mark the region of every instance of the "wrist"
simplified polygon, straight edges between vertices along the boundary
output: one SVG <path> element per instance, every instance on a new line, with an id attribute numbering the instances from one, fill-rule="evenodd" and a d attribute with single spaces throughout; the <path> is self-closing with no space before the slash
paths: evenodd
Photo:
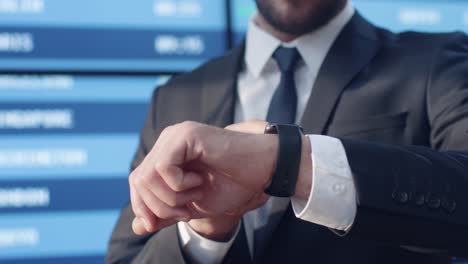
<path id="1" fill-rule="evenodd" d="M 238 157 L 235 157 L 231 159 L 233 165 L 238 172 L 230 173 L 232 175 L 236 175 L 236 180 L 241 184 L 253 192 L 263 192 L 270 185 L 275 168 L 277 159 L 276 154 L 278 150 L 278 140 L 276 135 L 266 134 L 242 134 L 242 136 L 232 141 L 229 148 L 231 153 L 239 153 Z"/>
<path id="2" fill-rule="evenodd" d="M 265 149 L 264 154 L 265 160 L 265 167 L 267 168 L 265 171 L 265 176 L 263 182 L 263 187 L 261 191 L 263 192 L 267 187 L 271 185 L 273 175 L 276 169 L 277 157 L 276 153 L 278 152 L 279 145 L 277 136 L 275 135 L 269 134 L 265 134 L 264 133 L 263 138 L 265 141 L 265 145 L 264 143 Z M 274 153 L 274 155 L 271 154 Z"/>
<path id="3" fill-rule="evenodd" d="M 200 235 L 208 239 L 220 242 L 224 242 L 230 240 L 235 233 L 239 224 L 240 224 L 241 218 L 240 216 L 232 216 L 222 215 L 222 216 L 210 218 L 194 219 L 188 222 L 189 227 Z"/>

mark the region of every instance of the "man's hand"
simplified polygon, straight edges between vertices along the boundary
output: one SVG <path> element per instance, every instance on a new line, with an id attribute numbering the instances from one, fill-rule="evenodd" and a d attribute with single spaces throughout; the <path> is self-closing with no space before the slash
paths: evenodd
<path id="1" fill-rule="evenodd" d="M 239 212 L 228 214 L 224 214 L 207 218 L 194 219 L 189 222 L 188 223 L 193 230 L 205 237 L 212 240 L 223 241 L 230 239 L 240 222 L 244 212 Z M 255 134 L 263 134 L 267 122 L 259 120 L 251 120 L 249 121 L 230 125 L 224 128 L 233 131 Z M 262 196 L 259 196 L 259 202 L 260 206 L 264 202 L 262 199 L 266 200 L 268 196 L 263 194 Z"/>
<path id="2" fill-rule="evenodd" d="M 130 184 L 132 207 L 136 216 L 133 226 L 134 233 L 145 234 L 175 223 L 179 221 L 187 221 L 193 219 L 190 224 L 193 229 L 206 237 L 214 239 L 223 239 L 237 224 L 244 213 L 259 207 L 267 201 L 268 196 L 262 192 L 269 185 L 275 166 L 278 144 L 277 135 L 262 135 L 266 122 L 255 121 L 230 126 L 227 130 L 192 122 L 186 122 L 169 127 L 164 130 L 151 151 L 142 163 L 130 176 Z M 303 156 L 300 173 L 307 174 L 301 184 L 305 186 L 310 186 L 311 171 L 310 156 L 306 154 L 311 152 L 307 139 L 303 139 Z M 301 176 L 297 182 L 301 183 Z"/>
<path id="3" fill-rule="evenodd" d="M 276 153 L 277 141 L 274 135 L 255 135 L 226 130 L 192 122 L 185 122 L 166 128 L 163 132 L 153 148 L 142 163 L 130 176 L 130 184 L 132 207 L 136 216 L 133 226 L 135 233 L 144 234 L 174 223 L 174 222 L 227 214 L 240 216 L 247 211 L 258 207 L 266 201 L 267 197 L 263 193 L 264 188 L 268 185 L 274 166 L 276 156 L 270 153 Z"/>

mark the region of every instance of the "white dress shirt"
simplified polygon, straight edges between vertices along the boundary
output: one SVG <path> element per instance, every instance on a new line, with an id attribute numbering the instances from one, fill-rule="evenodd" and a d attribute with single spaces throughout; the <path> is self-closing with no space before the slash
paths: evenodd
<path id="1" fill-rule="evenodd" d="M 256 25 L 254 21 L 254 17 L 250 20 L 247 32 L 244 66 L 238 77 L 237 91 L 238 95 L 235 110 L 235 122 L 241 122 L 246 120 L 255 119 L 265 120 L 271 99 L 280 81 L 280 73 L 277 65 L 271 54 L 280 46 L 297 47 L 302 59 L 298 64 L 295 73 L 295 82 L 298 99 L 296 123 L 300 123 L 319 70 L 332 44 L 340 32 L 354 14 L 354 9 L 349 1 L 347 6 L 333 19 L 326 25 L 315 31 L 304 35 L 288 43 L 283 43 Z M 311 144 L 312 174 L 313 179 L 310 194 L 307 200 L 296 197 L 291 198 L 294 213 L 300 219 L 338 230 L 347 231 L 353 224 L 356 212 L 356 190 L 344 148 L 342 144 L 338 139 L 321 135 L 308 135 Z M 201 236 L 191 229 L 188 224 L 182 222 L 178 224 L 181 247 L 184 253 L 193 263 L 202 263 L 213 264 L 220 263 L 228 251 L 237 235 L 239 228 L 231 240 L 224 242 L 212 241 Z"/>

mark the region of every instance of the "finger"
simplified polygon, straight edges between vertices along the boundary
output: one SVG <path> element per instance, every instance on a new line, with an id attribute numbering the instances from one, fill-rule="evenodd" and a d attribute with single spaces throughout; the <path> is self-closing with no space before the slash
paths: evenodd
<path id="1" fill-rule="evenodd" d="M 149 190 L 159 199 L 170 207 L 185 206 L 187 203 L 201 200 L 203 196 L 203 190 L 199 188 L 193 188 L 186 191 L 176 192 L 169 187 L 164 181 L 161 177 L 153 177 L 150 182 L 146 185 Z M 194 186 L 198 186 L 198 184 Z"/>
<path id="2" fill-rule="evenodd" d="M 183 191 L 201 185 L 204 179 L 199 175 L 195 173 L 185 173 L 183 169 L 184 165 L 190 162 L 193 158 L 192 156 L 193 152 L 188 143 L 195 132 L 191 133 L 192 129 L 189 124 L 186 124 L 187 128 L 184 129 L 185 137 L 179 133 L 177 137 L 173 133 L 174 129 L 170 128 L 165 129 L 165 133 L 160 137 L 156 143 L 157 148 L 155 148 L 154 155 L 155 159 L 153 168 L 156 174 L 160 175 L 164 180 L 165 183 L 173 190 L 177 192 Z"/>
<path id="3" fill-rule="evenodd" d="M 136 218 L 139 219 L 140 225 L 142 228 L 146 230 L 146 232 L 150 232 L 153 230 L 157 223 L 157 218 L 152 212 L 145 204 L 143 200 L 140 198 L 138 194 L 133 194 L 132 205 L 132 209 L 134 212 Z M 134 229 L 134 232 L 136 233 L 139 231 Z"/>
<path id="4" fill-rule="evenodd" d="M 152 211 L 148 208 L 143 200 L 140 196 L 133 182 L 132 181 L 134 180 L 130 180 L 130 196 L 132 209 L 135 215 L 139 220 L 144 227 L 148 232 L 153 228 L 151 227 L 156 225 L 156 218 Z M 137 231 L 139 230 L 135 230 L 133 231 Z"/>
<path id="5" fill-rule="evenodd" d="M 132 228 L 133 232 L 137 235 L 145 235 L 150 233 L 147 231 L 145 226 L 141 218 L 135 217 L 133 221 L 132 222 Z"/>
<path id="6" fill-rule="evenodd" d="M 172 219 L 180 221 L 189 221 L 191 217 L 190 211 L 184 206 L 180 207 L 171 207 L 167 205 L 157 198 L 152 192 L 145 188 L 144 187 L 140 193 L 142 198 L 145 203 L 155 216 L 157 216 L 159 220 L 163 220 Z M 147 229 L 147 231 L 154 232 L 157 227 L 157 222 L 155 225 L 151 225 L 150 230 Z"/>
<path id="7" fill-rule="evenodd" d="M 162 163 L 160 162 L 155 165 L 155 169 L 159 175 L 163 178 L 164 182 L 175 192 L 179 192 L 193 188 L 199 186 L 203 183 L 203 177 L 200 175 L 192 171 L 184 172 L 180 166 L 176 165 L 171 165 L 168 163 Z"/>
<path id="8" fill-rule="evenodd" d="M 132 228 L 135 234 L 140 235 L 140 236 L 149 234 L 152 233 L 145 230 L 144 226 L 139 218 L 134 218 L 132 222 Z M 154 232 L 155 232 L 169 226 L 176 224 L 178 222 L 175 220 L 171 219 L 169 220 L 159 220 L 158 219 L 156 228 Z"/>

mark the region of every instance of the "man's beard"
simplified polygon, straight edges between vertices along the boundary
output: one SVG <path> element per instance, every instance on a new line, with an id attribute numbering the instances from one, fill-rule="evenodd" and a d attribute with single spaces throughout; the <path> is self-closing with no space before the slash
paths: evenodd
<path id="1" fill-rule="evenodd" d="M 284 33 L 295 35 L 300 35 L 311 32 L 323 26 L 332 20 L 344 7 L 347 1 L 345 0 L 289 0 L 288 3 L 290 5 L 295 9 L 303 12 L 297 12 L 297 16 L 292 16 L 290 15 L 286 17 L 281 12 L 275 5 L 273 0 L 255 0 L 259 12 L 269 24 L 275 28 L 275 29 Z M 302 4 L 304 1 L 309 3 L 310 5 Z M 302 9 L 306 8 L 310 10 Z"/>

